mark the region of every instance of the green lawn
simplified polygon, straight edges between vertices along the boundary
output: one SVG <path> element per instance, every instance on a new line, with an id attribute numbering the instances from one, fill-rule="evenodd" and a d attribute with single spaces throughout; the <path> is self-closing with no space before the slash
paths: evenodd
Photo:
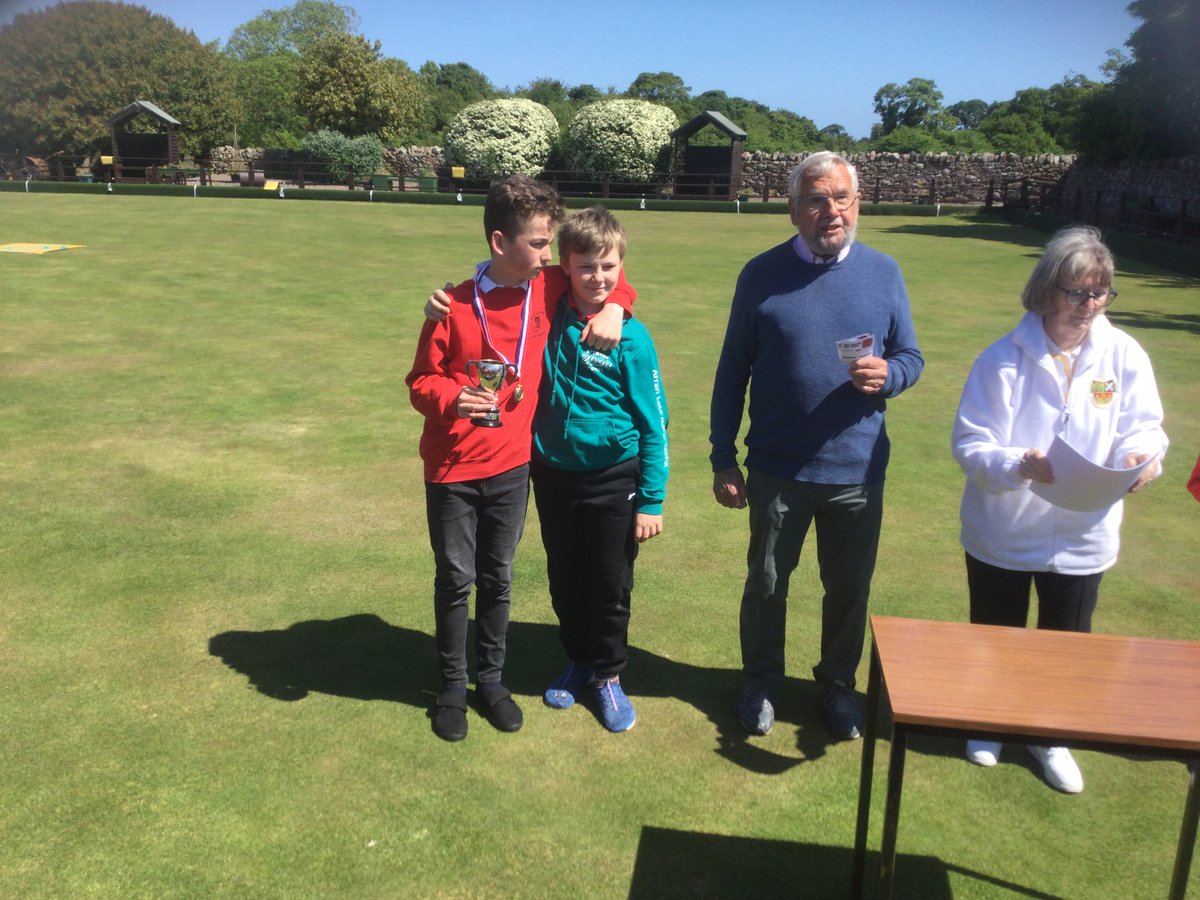
<path id="1" fill-rule="evenodd" d="M 632 733 L 610 736 L 586 708 L 554 713 L 539 698 L 560 662 L 534 514 L 519 554 L 506 680 L 526 708 L 525 729 L 501 735 L 472 713 L 469 739 L 452 746 L 433 737 L 426 712 L 436 690 L 428 548 L 417 440 L 421 424 L 403 385 L 429 288 L 465 276 L 484 250 L 479 208 L 0 193 L 0 240 L 87 245 L 46 256 L 0 255 L 0 897 L 844 896 L 849 883 L 861 743 L 827 744 L 810 675 L 819 637 L 814 562 L 807 554 L 794 580 L 788 671 L 772 735 L 748 741 L 731 713 L 739 682 L 737 615 L 745 552 L 745 517 L 712 501 L 707 460 L 707 402 L 734 279 L 745 259 L 789 236 L 787 217 L 626 212 L 629 278 L 641 291 L 637 311 L 656 337 L 671 407 L 673 464 L 664 535 L 642 549 L 625 685 L 640 715 Z M 1088 790 L 1072 798 L 1048 789 L 1016 747 L 994 771 L 968 765 L 957 741 L 913 741 L 899 836 L 898 897 L 1157 897 L 1167 893 L 1187 778 L 1180 763 L 1079 752 Z M 1047 235 L 983 219 L 863 217 L 860 238 L 902 262 L 927 363 L 923 381 L 890 406 L 893 453 L 874 612 L 965 621 L 965 581 L 956 525 L 961 476 L 947 449 L 959 388 L 975 355 L 1019 318 L 1019 292 Z M 1196 378 L 1199 282 L 1143 266 L 1121 264 L 1113 320 L 1133 333 L 1154 359 L 1173 445 L 1165 476 L 1127 504 L 1122 557 L 1103 584 L 1097 631 L 1200 640 L 1199 508 L 1183 487 L 1200 446 Z M 871 848 L 877 849 L 884 791 L 877 789 Z"/>

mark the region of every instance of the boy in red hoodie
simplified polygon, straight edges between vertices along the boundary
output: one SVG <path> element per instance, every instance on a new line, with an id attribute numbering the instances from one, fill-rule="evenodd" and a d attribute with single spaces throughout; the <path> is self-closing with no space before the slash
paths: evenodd
<path id="1" fill-rule="evenodd" d="M 424 463 L 427 517 L 435 563 L 434 599 L 437 649 L 443 684 L 433 711 L 433 732 L 447 741 L 465 738 L 468 678 L 466 647 L 470 591 L 476 586 L 476 693 L 485 716 L 500 731 L 517 732 L 523 721 L 521 710 L 501 682 L 509 614 L 513 557 L 522 532 L 528 496 L 532 424 L 542 380 L 544 348 L 555 311 L 570 283 L 560 268 L 550 267 L 555 228 L 563 219 L 563 203 L 555 190 L 526 176 L 512 176 L 491 186 L 485 203 L 484 226 L 491 260 L 478 266 L 475 277 L 450 290 L 450 310 L 443 320 L 425 322 L 407 381 L 413 406 L 426 418 L 419 449 Z M 609 350 L 621 337 L 621 320 L 636 296 L 622 279 L 610 305 L 591 324 L 590 345 Z M 507 382 L 493 391 L 472 382 L 467 362 L 496 359 L 508 367 Z M 475 423 L 494 420 L 493 406 L 500 409 L 500 427 L 481 427 Z"/>

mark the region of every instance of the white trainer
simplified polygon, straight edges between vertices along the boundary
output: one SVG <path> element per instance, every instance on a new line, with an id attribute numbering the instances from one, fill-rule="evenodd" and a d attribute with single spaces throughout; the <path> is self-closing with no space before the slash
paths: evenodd
<path id="1" fill-rule="evenodd" d="M 1042 765 L 1045 778 L 1055 788 L 1066 793 L 1080 793 L 1085 785 L 1081 773 L 1067 747 L 1044 747 L 1029 745 L 1028 750 Z"/>
<path id="2" fill-rule="evenodd" d="M 966 747 L 966 758 L 974 764 L 985 767 L 991 767 L 997 765 L 1003 744 L 999 742 L 976 740 L 968 740 Z"/>

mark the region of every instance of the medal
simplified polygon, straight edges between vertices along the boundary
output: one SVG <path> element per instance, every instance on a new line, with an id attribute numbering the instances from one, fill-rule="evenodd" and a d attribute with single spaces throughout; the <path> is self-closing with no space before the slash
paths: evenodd
<path id="1" fill-rule="evenodd" d="M 515 364 L 511 364 L 508 359 L 496 346 L 490 335 L 486 313 L 480 295 L 480 281 L 488 266 L 486 261 L 477 266 L 474 282 L 473 306 L 480 326 L 485 347 L 491 347 L 501 361 L 508 365 L 517 384 L 512 395 L 518 404 L 524 397 L 523 387 L 519 383 L 525 351 L 531 308 L 532 281 L 526 282 L 525 295 L 522 305 L 520 330 L 517 343 Z"/>

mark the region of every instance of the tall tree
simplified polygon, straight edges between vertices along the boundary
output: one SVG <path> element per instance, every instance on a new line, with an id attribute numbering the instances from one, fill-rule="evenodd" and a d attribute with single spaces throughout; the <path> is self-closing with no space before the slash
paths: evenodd
<path id="1" fill-rule="evenodd" d="M 525 87 L 518 90 L 514 96 L 528 99 L 549 109 L 554 115 L 560 127 L 565 127 L 574 117 L 576 109 L 569 100 L 567 86 L 560 80 L 548 77 L 540 77 L 533 80 Z"/>
<path id="2" fill-rule="evenodd" d="M 959 123 L 959 128 L 966 130 L 976 129 L 987 113 L 990 105 L 982 99 L 972 99 L 958 102 L 947 107 L 946 112 L 955 117 Z"/>
<path id="3" fill-rule="evenodd" d="M 238 124 L 238 139 L 241 146 L 298 148 L 309 129 L 308 121 L 297 105 L 300 83 L 300 56 L 286 51 L 232 62 L 242 114 Z"/>
<path id="4" fill-rule="evenodd" d="M 320 38 L 307 48 L 301 58 L 299 106 L 312 125 L 335 130 L 348 136 L 375 135 L 393 141 L 407 137 L 419 120 L 422 107 L 422 96 L 416 77 L 399 60 L 382 60 L 379 41 L 371 42 L 361 36 L 338 33 Z"/>
<path id="5" fill-rule="evenodd" d="M 229 140 L 237 112 L 233 78 L 226 60 L 211 46 L 202 45 L 192 32 L 179 29 L 167 18 L 131 4 L 82 0 L 16 16 L 0 33 L 0 148 L 45 154 L 56 151 L 80 154 L 105 148 L 109 137 L 104 121 L 136 99 L 151 101 L 181 122 L 180 147 L 186 153 L 197 153 Z"/>
<path id="6" fill-rule="evenodd" d="M 670 104 L 687 102 L 690 98 L 690 87 L 686 85 L 681 77 L 669 72 L 654 73 L 644 72 L 638 75 L 631 84 L 626 92 L 629 97 Z"/>
<path id="7" fill-rule="evenodd" d="M 1132 60 L 1117 70 L 1109 91 L 1093 98 L 1089 111 L 1088 132 L 1083 142 L 1089 155 L 1102 159 L 1139 158 L 1165 158 L 1200 153 L 1200 67 L 1197 63 L 1197 49 L 1200 45 L 1200 0 L 1134 0 L 1126 9 L 1141 21 L 1126 43 L 1132 53 Z"/>
<path id="8" fill-rule="evenodd" d="M 357 25 L 358 16 L 353 8 L 324 0 L 299 0 L 293 6 L 276 10 L 268 10 L 234 29 L 224 47 L 224 52 L 232 58 L 243 61 L 280 54 L 301 54 L 317 40 L 335 34 L 350 34 Z"/>
<path id="9" fill-rule="evenodd" d="M 419 128 L 418 139 L 428 143 L 440 143 L 446 131 L 459 113 L 471 104 L 496 97 L 498 92 L 485 75 L 466 63 L 459 62 L 442 65 L 429 60 L 420 67 L 418 74 L 427 100 Z"/>
<path id="10" fill-rule="evenodd" d="M 902 126 L 923 129 L 929 131 L 937 130 L 941 123 L 937 115 L 943 111 L 942 103 L 943 95 L 932 79 L 913 78 L 903 85 L 888 83 L 881 87 L 874 96 L 874 109 L 881 119 L 881 133 L 885 135 Z"/>

